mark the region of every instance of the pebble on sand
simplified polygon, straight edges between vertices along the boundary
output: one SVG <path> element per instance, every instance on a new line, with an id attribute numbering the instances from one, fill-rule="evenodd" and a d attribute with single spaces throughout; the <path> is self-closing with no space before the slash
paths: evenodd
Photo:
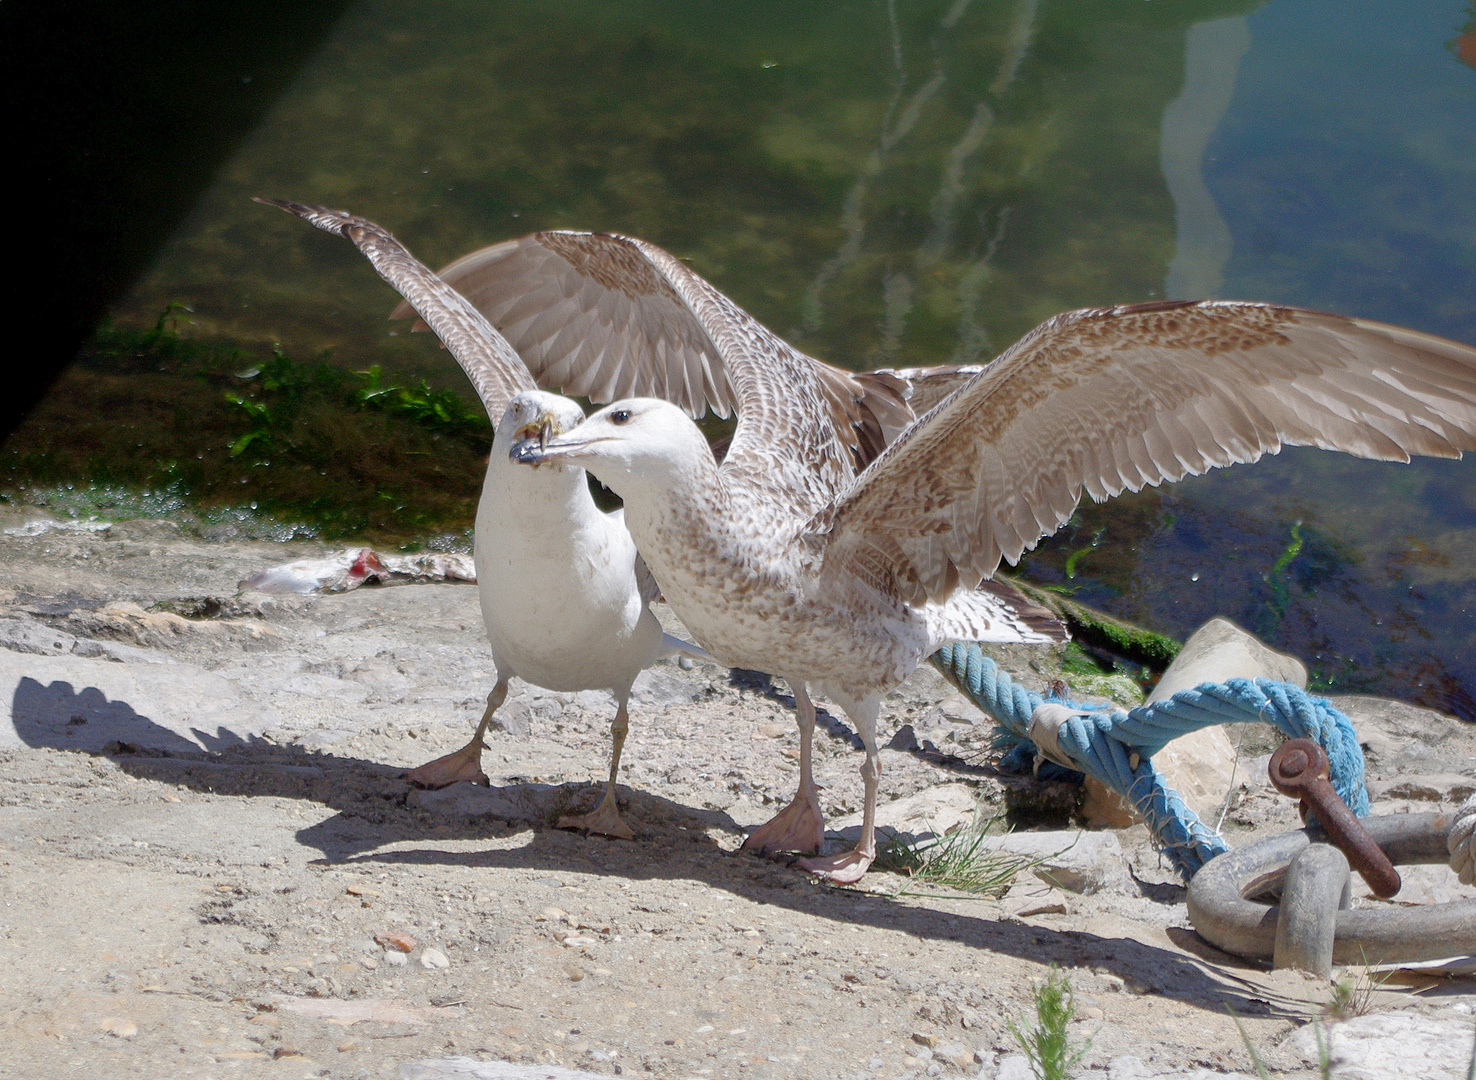
<path id="1" fill-rule="evenodd" d="M 449 958 L 441 951 L 432 947 L 427 947 L 421 951 L 420 964 L 427 969 L 447 969 L 450 965 Z"/>
<path id="2" fill-rule="evenodd" d="M 395 932 L 375 935 L 374 941 L 383 947 L 387 952 L 394 950 L 404 953 L 412 952 L 416 945 L 416 940 L 408 934 Z"/>
<path id="3" fill-rule="evenodd" d="M 131 1039 L 136 1036 L 138 1029 L 136 1022 L 129 1018 L 113 1016 L 105 1018 L 100 1022 L 100 1028 L 105 1032 L 116 1037 L 124 1039 Z"/>

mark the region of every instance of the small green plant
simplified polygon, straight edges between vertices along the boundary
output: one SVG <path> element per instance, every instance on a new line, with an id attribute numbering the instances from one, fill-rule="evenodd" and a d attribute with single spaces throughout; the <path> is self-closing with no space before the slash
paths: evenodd
<path id="1" fill-rule="evenodd" d="M 225 400 L 241 409 L 255 426 L 233 441 L 229 449 L 229 456 L 234 458 L 239 456 L 254 443 L 260 443 L 263 450 L 270 444 L 274 420 L 269 407 L 255 400 L 233 393 L 227 392 Z"/>
<path id="2" fill-rule="evenodd" d="M 1277 623 L 1284 616 L 1290 600 L 1290 595 L 1286 577 L 1286 573 L 1291 564 L 1301 555 L 1305 546 L 1305 541 L 1301 529 L 1302 523 L 1299 519 L 1290 528 L 1290 541 L 1280 554 L 1265 578 L 1271 590 L 1270 606 Z"/>
<path id="3" fill-rule="evenodd" d="M 1330 1000 L 1323 1006 L 1323 1016 L 1329 1020 L 1340 1021 L 1363 1015 L 1371 1009 L 1374 994 L 1393 972 L 1376 973 L 1365 963 L 1358 969 L 1346 968 L 1342 977 L 1332 983 Z"/>
<path id="4" fill-rule="evenodd" d="M 1069 979 L 1052 964 L 1044 982 L 1034 989 L 1035 1024 L 1027 1026 L 1024 1018 L 1007 1020 L 1009 1030 L 1023 1050 L 1036 1080 L 1065 1080 L 1089 1050 L 1092 1042 L 1090 1038 L 1078 1043 L 1071 1039 L 1068 1028 L 1075 1015 L 1075 1003 Z"/>
<path id="5" fill-rule="evenodd" d="M 484 411 L 472 407 L 452 391 L 433 389 L 424 379 L 412 385 L 385 385 L 380 365 L 373 365 L 366 371 L 356 373 L 365 381 L 357 396 L 362 404 L 404 416 L 428 428 L 440 429 L 452 434 L 475 436 L 485 431 L 488 421 Z"/>
<path id="6" fill-rule="evenodd" d="M 1019 872 L 1038 864 L 1041 860 L 991 848 L 985 843 L 999 819 L 976 811 L 972 822 L 947 834 L 922 841 L 910 842 L 894 835 L 880 847 L 876 865 L 880 869 L 902 874 L 916 881 L 942 887 L 973 896 L 997 898 L 1005 893 Z M 922 895 L 903 888 L 896 895 Z"/>
<path id="7" fill-rule="evenodd" d="M 220 536 L 351 536 L 400 545 L 471 528 L 492 430 L 477 401 L 384 372 L 357 373 L 327 362 L 327 354 L 296 360 L 286 350 L 215 344 L 182 335 L 190 320 L 189 307 L 173 303 L 148 327 L 104 326 L 40 405 L 0 448 L 0 488 L 21 499 L 109 517 L 169 515 Z"/>
<path id="8" fill-rule="evenodd" d="M 1107 529 L 1103 526 L 1095 531 L 1089 544 L 1072 552 L 1067 559 L 1065 565 L 1065 572 L 1068 579 L 1076 578 L 1077 567 L 1081 559 L 1088 555 L 1098 547 Z"/>

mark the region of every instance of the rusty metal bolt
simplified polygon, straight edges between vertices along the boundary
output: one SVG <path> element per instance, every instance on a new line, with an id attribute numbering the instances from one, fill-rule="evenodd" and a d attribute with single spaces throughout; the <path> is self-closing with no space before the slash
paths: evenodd
<path id="1" fill-rule="evenodd" d="M 1282 793 L 1300 799 L 1302 817 L 1305 822 L 1309 811 L 1315 812 L 1319 823 L 1332 843 L 1342 851 L 1376 896 L 1386 899 L 1395 895 L 1401 887 L 1401 877 L 1388 857 L 1373 840 L 1330 783 L 1330 763 L 1323 749 L 1311 739 L 1292 739 L 1283 744 L 1272 756 L 1268 768 L 1271 783 Z"/>

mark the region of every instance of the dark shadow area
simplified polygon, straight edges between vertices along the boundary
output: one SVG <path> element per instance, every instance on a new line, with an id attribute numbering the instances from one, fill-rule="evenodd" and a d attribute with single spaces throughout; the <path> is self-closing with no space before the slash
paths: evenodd
<path id="1" fill-rule="evenodd" d="M 1128 870 L 1130 878 L 1142 896 L 1156 903 L 1168 905 L 1182 902 L 1186 899 L 1188 891 L 1186 886 L 1172 882 L 1151 882 L 1140 879 L 1129 865 Z"/>
<path id="2" fill-rule="evenodd" d="M 147 752 L 192 755 L 216 753 L 252 744 L 235 733 L 219 728 L 214 736 L 197 728 L 191 729 L 199 745 L 136 711 L 133 706 L 122 700 L 111 700 L 97 687 L 74 688 L 71 683 L 58 680 L 46 686 L 29 676 L 21 678 L 11 701 L 11 719 L 17 734 L 28 746 L 106 754 Z"/>
<path id="3" fill-rule="evenodd" d="M 1038 962 L 1112 970 L 1140 992 L 1158 994 L 1220 1012 L 1228 1006 L 1245 1015 L 1297 1016 L 1296 1003 L 1267 1001 L 1254 987 L 1230 988 L 1188 958 L 1125 938 L 1056 930 L 937 910 L 865 892 L 819 885 L 795 870 L 748 854 L 726 851 L 714 835 L 739 836 L 742 831 L 727 814 L 683 805 L 647 791 L 620 788 L 624 814 L 639 838 L 632 843 L 552 829 L 559 815 L 590 809 L 603 787 L 597 781 L 555 785 L 530 781 L 485 787 L 462 783 L 434 793 L 412 790 L 399 769 L 374 762 L 230 733 L 191 730 L 209 751 L 97 689 L 23 679 L 12 701 L 15 729 L 27 745 L 107 756 L 128 774 L 218 795 L 285 798 L 316 802 L 335 811 L 334 816 L 296 832 L 299 842 L 320 852 L 322 864 L 446 865 L 514 869 L 554 876 L 569 872 L 633 880 L 696 880 L 747 899 L 843 923 L 870 925 Z M 522 847 L 453 852 L 431 846 L 437 842 L 503 839 L 532 829 L 532 838 Z M 384 852 L 388 844 L 415 847 Z"/>
<path id="4" fill-rule="evenodd" d="M 13 301 L 47 328 L 29 341 L 24 362 L 7 365 L 11 389 L 0 408 L 0 438 L 12 430 L 74 356 L 114 303 L 144 271 L 235 147 L 251 132 L 346 8 L 349 0 L 308 0 L 285 5 L 257 0 L 161 0 L 148 4 L 53 1 L 0 4 L 0 40 L 7 75 L 6 130 L 17 158 L 12 165 L 11 228 Z"/>

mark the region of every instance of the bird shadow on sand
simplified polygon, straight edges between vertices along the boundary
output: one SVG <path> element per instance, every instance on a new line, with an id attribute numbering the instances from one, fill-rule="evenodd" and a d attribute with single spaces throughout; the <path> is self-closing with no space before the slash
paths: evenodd
<path id="1" fill-rule="evenodd" d="M 1307 1003 L 1278 995 L 1256 980 L 1257 969 L 1196 940 L 1189 931 L 1171 939 L 1183 952 L 1124 936 L 1113 936 L 1082 930 L 1057 930 L 994 917 L 994 904 L 980 900 L 977 913 L 941 910 L 924 897 L 907 898 L 823 885 L 790 867 L 746 853 L 730 851 L 700 831 L 679 825 L 628 842 L 581 836 L 566 831 L 537 829 L 522 844 L 453 851 L 451 846 L 407 845 L 326 862 L 346 865 L 463 867 L 478 870 L 518 870 L 533 874 L 532 889 L 547 889 L 550 903 L 558 903 L 562 886 L 582 884 L 584 874 L 627 881 L 691 880 L 757 903 L 849 926 L 868 926 L 937 942 L 957 943 L 978 951 L 978 964 L 988 966 L 991 956 L 1008 956 L 1036 963 L 1110 971 L 1122 978 L 1132 992 L 1166 997 L 1221 1014 L 1228 1007 L 1243 1015 L 1303 1017 Z M 636 821 L 656 798 L 644 793 L 631 794 L 628 820 Z M 303 831 L 318 832 L 314 845 L 333 847 L 331 821 Z"/>
<path id="2" fill-rule="evenodd" d="M 1252 979 L 1233 975 L 1240 962 L 1201 945 L 1203 959 L 1129 938 L 1043 928 L 994 918 L 992 905 L 980 905 L 980 914 L 960 914 L 928 906 L 926 898 L 906 900 L 817 884 L 796 869 L 734 850 L 744 831 L 725 812 L 691 807 L 646 791 L 620 790 L 624 813 L 638 836 L 632 843 L 553 829 L 557 817 L 591 808 L 601 792 L 599 783 L 547 784 L 528 779 L 486 787 L 462 783 L 438 792 L 417 792 L 402 779 L 402 769 L 354 757 L 273 742 L 219 728 L 214 734 L 191 728 L 192 740 L 94 688 L 21 680 L 11 704 L 15 732 L 26 745 L 107 757 L 128 774 L 219 795 L 283 798 L 317 802 L 335 814 L 296 833 L 298 842 L 319 852 L 321 865 L 435 865 L 534 872 L 534 886 L 558 887 L 574 875 L 594 875 L 633 881 L 693 881 L 757 902 L 848 925 L 865 925 L 977 949 L 984 964 L 990 954 L 1114 972 L 1134 989 L 1221 1012 L 1227 1006 L 1247 1015 L 1301 1015 L 1302 1003 L 1277 999 Z"/>

